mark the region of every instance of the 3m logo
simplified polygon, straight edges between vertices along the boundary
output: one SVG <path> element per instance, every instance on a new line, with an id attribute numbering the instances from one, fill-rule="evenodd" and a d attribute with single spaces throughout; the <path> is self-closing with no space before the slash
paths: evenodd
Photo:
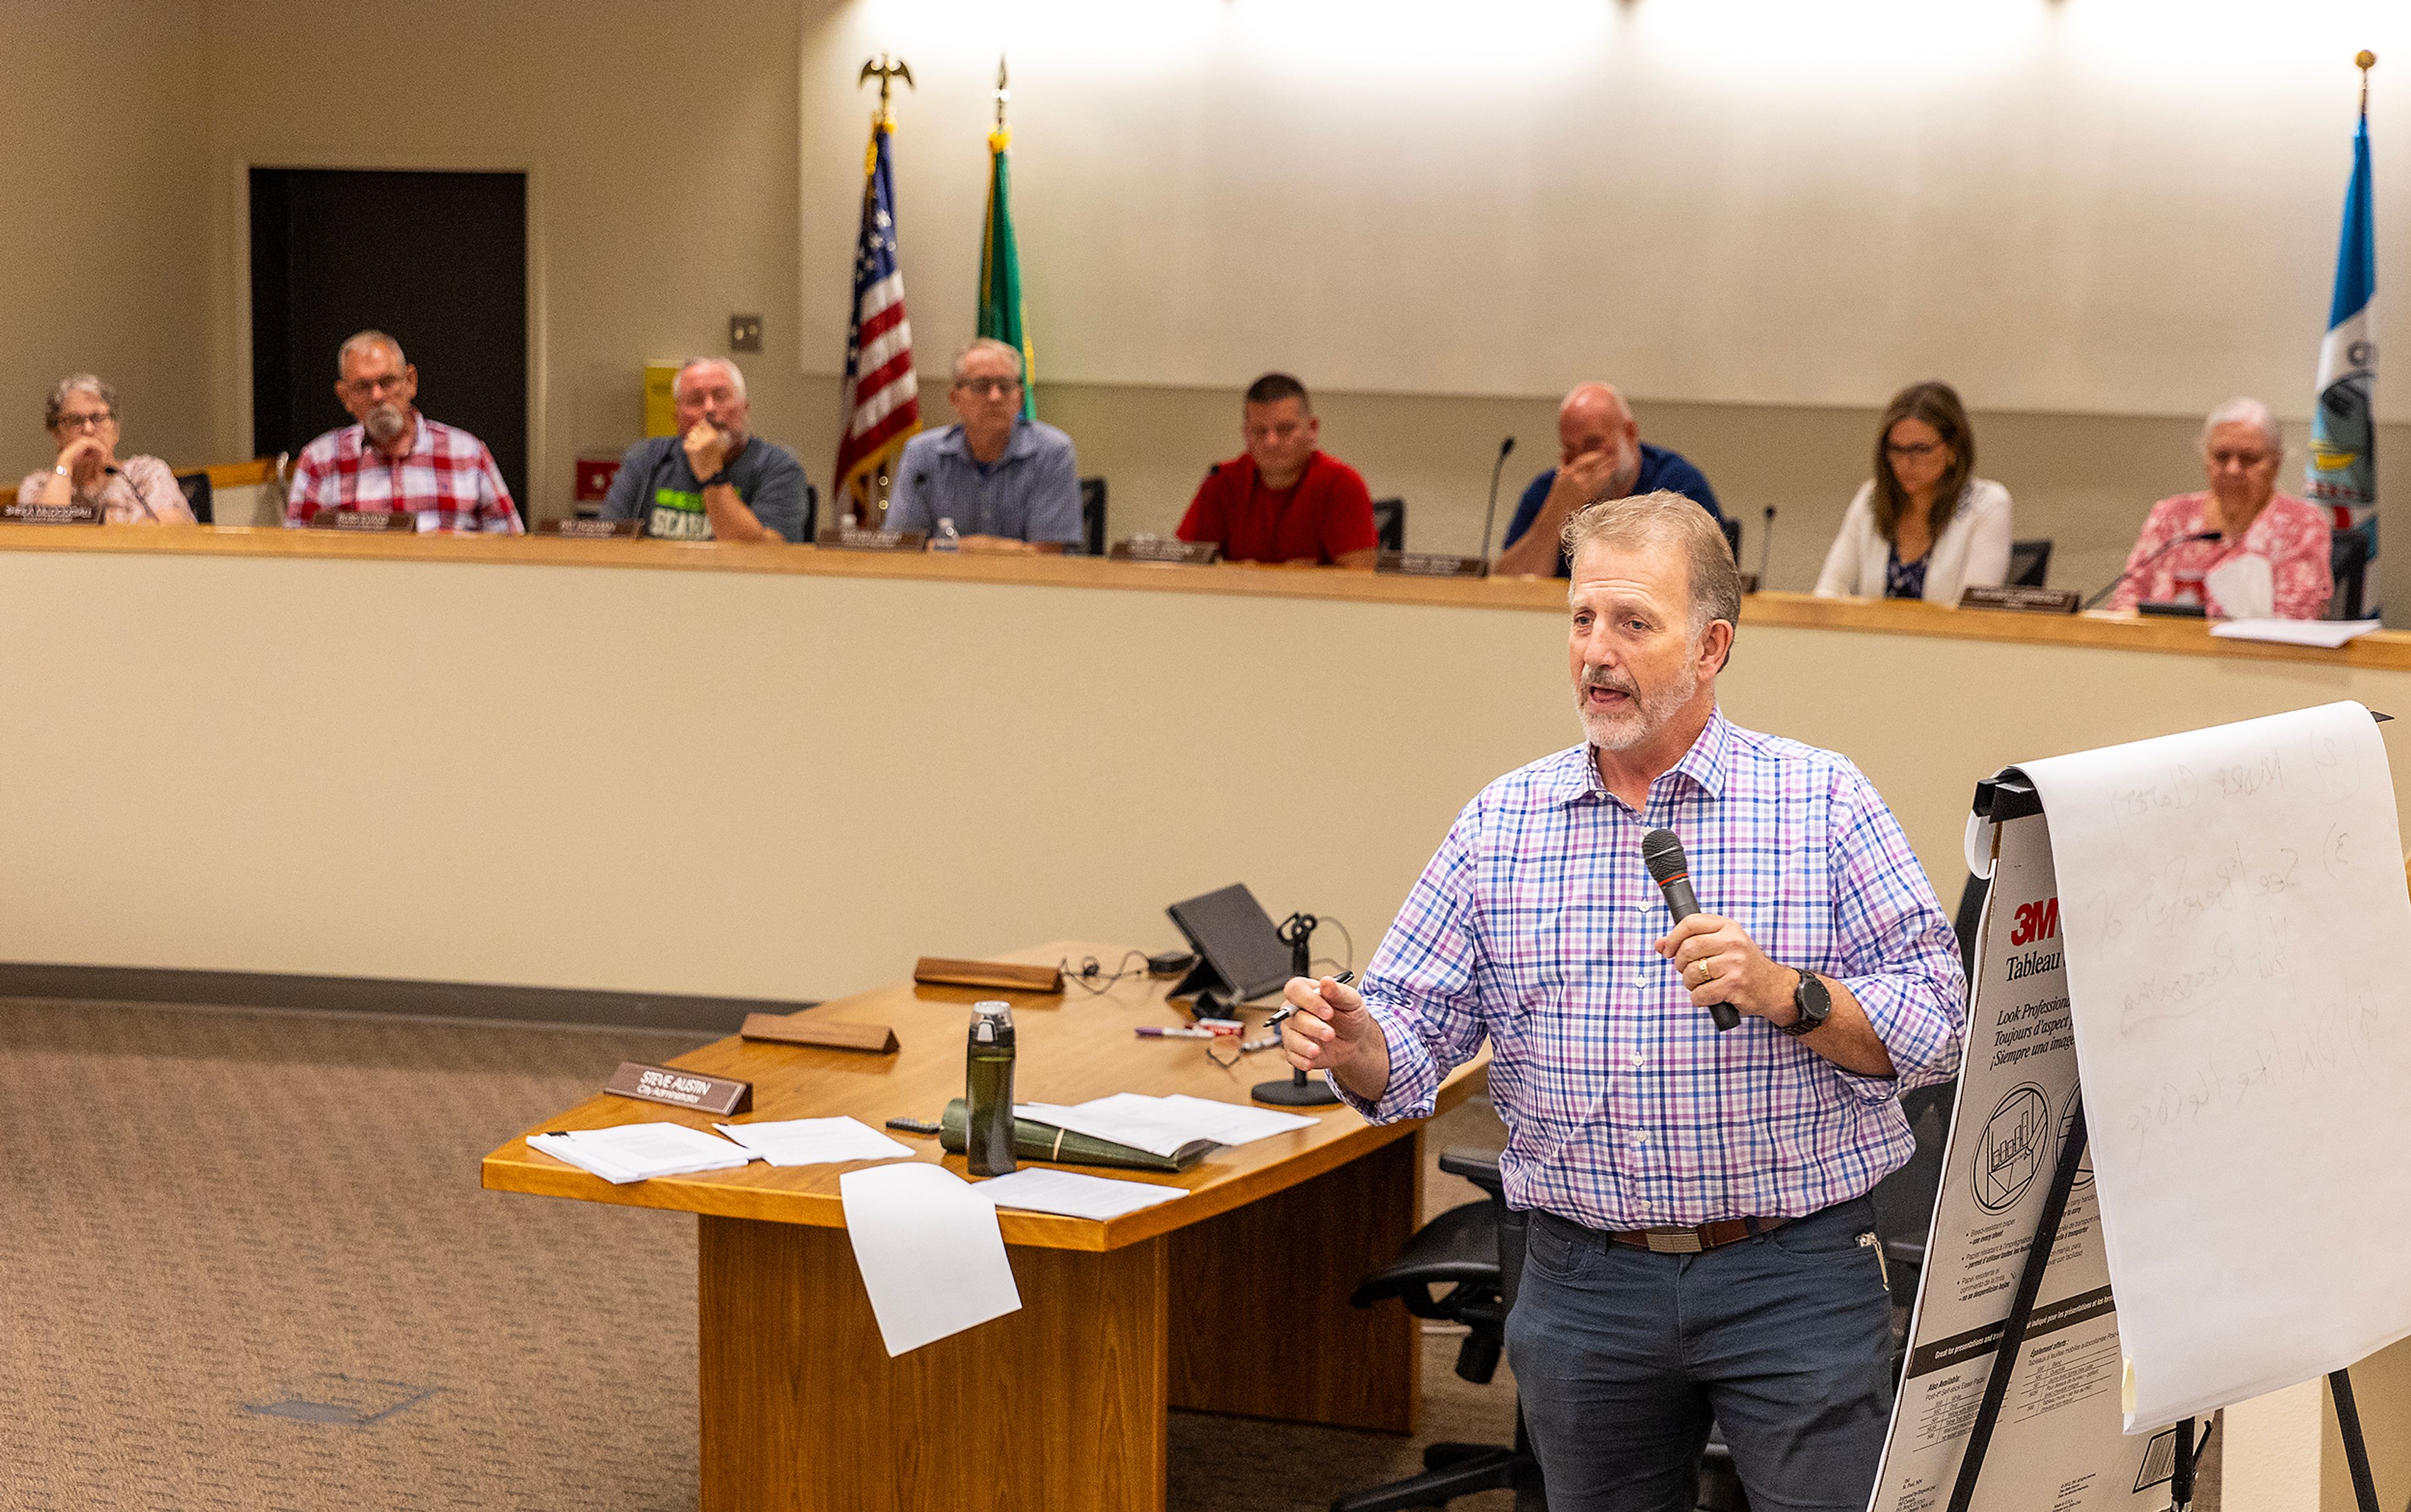
<path id="1" fill-rule="evenodd" d="M 2019 905 L 2016 909 L 2010 943 L 2014 946 L 2024 946 L 2057 936 L 2059 930 L 2058 902 L 2055 896 L 2036 903 Z"/>

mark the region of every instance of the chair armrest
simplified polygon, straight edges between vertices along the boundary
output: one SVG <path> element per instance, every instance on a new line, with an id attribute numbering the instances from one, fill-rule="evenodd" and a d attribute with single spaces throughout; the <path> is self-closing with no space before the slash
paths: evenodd
<path id="1" fill-rule="evenodd" d="M 1443 1172 L 1459 1177 L 1472 1182 L 1495 1198 L 1503 1196 L 1503 1183 L 1498 1155 L 1494 1152 L 1462 1149 L 1454 1149 L 1442 1152 L 1437 1164 Z"/>

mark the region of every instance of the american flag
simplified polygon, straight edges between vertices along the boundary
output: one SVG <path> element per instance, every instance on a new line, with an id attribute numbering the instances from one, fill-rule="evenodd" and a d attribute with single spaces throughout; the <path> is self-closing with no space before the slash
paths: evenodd
<path id="1" fill-rule="evenodd" d="M 873 123 L 853 278 L 853 299 L 845 367 L 843 427 L 834 475 L 840 493 L 852 495 L 853 510 L 866 526 L 877 525 L 878 479 L 890 472 L 907 439 L 920 429 L 915 374 L 895 237 L 895 202 L 888 122 L 883 118 Z"/>

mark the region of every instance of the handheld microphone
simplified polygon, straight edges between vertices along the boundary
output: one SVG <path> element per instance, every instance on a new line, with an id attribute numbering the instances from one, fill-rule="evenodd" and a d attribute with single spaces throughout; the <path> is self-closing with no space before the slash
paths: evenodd
<path id="1" fill-rule="evenodd" d="M 2094 609 L 2136 575 L 2151 565 L 2170 551 L 2180 546 L 2222 538 L 2223 533 L 2215 530 L 2205 530 L 2173 538 L 2151 553 L 2142 561 L 2122 573 L 2110 583 L 2086 600 L 2082 607 L 2087 610 Z"/>
<path id="2" fill-rule="evenodd" d="M 1766 590 L 1769 581 L 1767 572 L 1772 535 L 1776 513 L 1775 506 L 1769 505 L 1764 507 L 1758 576 L 1761 591 Z"/>
<path id="3" fill-rule="evenodd" d="M 1688 859 L 1680 840 L 1671 830 L 1660 829 L 1648 831 L 1642 843 L 1643 859 L 1660 888 L 1674 923 L 1702 912 L 1688 876 Z M 1708 1010 L 1719 1034 L 1737 1027 L 1741 1015 L 1731 1004 L 1710 1004 Z"/>
<path id="4" fill-rule="evenodd" d="M 1489 488 L 1489 495 L 1481 550 L 1482 560 L 1487 565 L 1490 554 L 1490 544 L 1501 475 L 1504 463 L 1515 446 L 1515 439 L 1512 434 L 1503 438 L 1495 462 Z"/>

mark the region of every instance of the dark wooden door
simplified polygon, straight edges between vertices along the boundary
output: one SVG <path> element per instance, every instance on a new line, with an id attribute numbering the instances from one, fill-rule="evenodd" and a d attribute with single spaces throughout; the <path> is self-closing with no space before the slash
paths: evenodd
<path id="1" fill-rule="evenodd" d="M 295 451 L 328 429 L 352 423 L 334 395 L 337 350 L 349 335 L 371 327 L 393 335 L 419 373 L 418 407 L 428 418 L 467 430 L 487 443 L 524 517 L 528 514 L 526 176 L 515 173 L 360 171 L 255 168 L 250 170 L 252 316 L 256 455 Z"/>

